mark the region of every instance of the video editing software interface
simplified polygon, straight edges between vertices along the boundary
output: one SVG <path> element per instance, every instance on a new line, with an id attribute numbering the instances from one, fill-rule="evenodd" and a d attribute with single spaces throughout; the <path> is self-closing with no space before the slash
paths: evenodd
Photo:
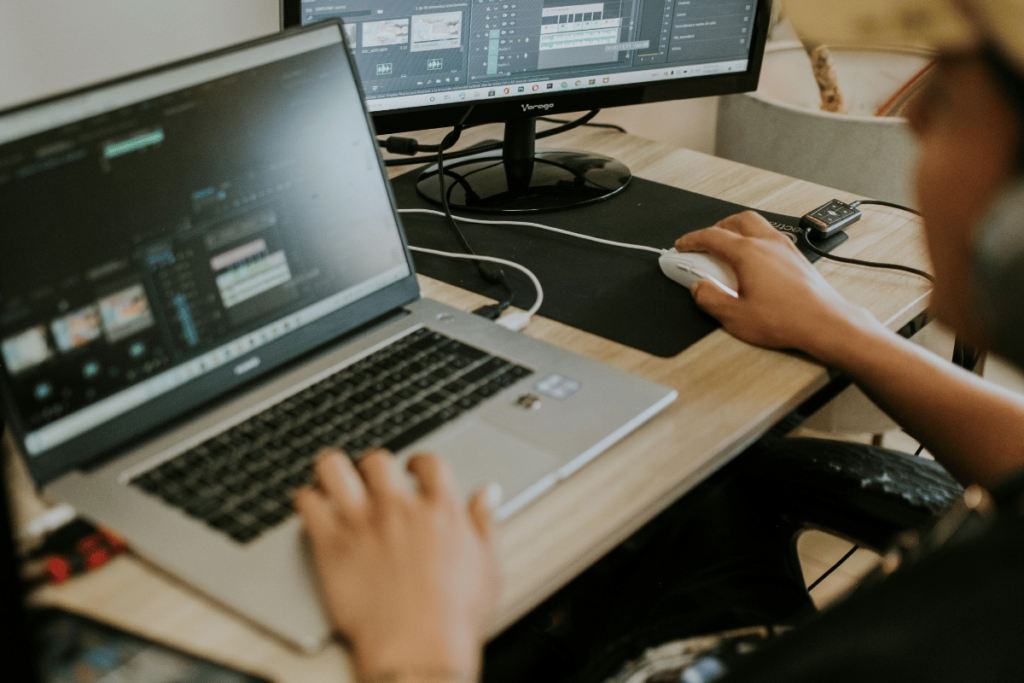
<path id="1" fill-rule="evenodd" d="M 378 111 L 617 85 L 745 71 L 747 67 L 757 0 L 468 0 L 435 4 L 425 0 L 391 0 L 387 2 L 324 0 L 300 0 L 301 24 L 337 17 L 344 21 L 347 41 L 354 54 L 371 111 Z"/>
<path id="2" fill-rule="evenodd" d="M 224 365 L 367 294 L 408 276 L 410 271 L 355 85 L 343 49 L 321 48 L 133 104 L 0 147 L 0 205 L 4 208 L 3 249 L 0 253 L 0 344 L 4 366 L 27 432 L 26 447 L 33 455 Z"/>

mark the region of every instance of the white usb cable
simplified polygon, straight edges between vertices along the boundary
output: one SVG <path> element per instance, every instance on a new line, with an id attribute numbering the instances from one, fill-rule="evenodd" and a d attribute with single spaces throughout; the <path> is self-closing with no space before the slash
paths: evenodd
<path id="1" fill-rule="evenodd" d="M 454 219 L 462 222 L 489 225 L 527 226 L 575 237 L 581 239 L 616 247 L 652 252 L 660 255 L 664 254 L 666 250 L 644 245 L 638 245 L 599 238 L 570 231 L 542 224 L 523 221 L 499 221 L 470 218 L 452 215 Z M 422 214 L 446 217 L 444 212 L 426 209 L 399 209 L 400 214 Z"/>
<path id="2" fill-rule="evenodd" d="M 536 289 L 536 299 L 533 305 L 526 311 L 508 311 L 496 320 L 496 323 L 514 331 L 520 331 L 528 325 L 532 317 L 540 308 L 543 302 L 543 289 L 539 280 L 534 273 L 524 266 L 508 260 L 489 256 L 452 253 L 425 248 L 410 246 L 411 251 L 458 259 L 478 261 L 486 261 L 496 263 L 514 268 L 526 274 Z"/>
<path id="3" fill-rule="evenodd" d="M 527 268 L 514 262 L 494 257 L 444 252 L 430 249 L 410 246 L 412 251 L 460 259 L 494 262 L 515 268 L 526 274 L 536 288 L 537 298 L 533 306 L 527 311 L 511 311 L 501 316 L 496 322 L 504 327 L 517 331 L 526 327 L 543 302 L 543 289 L 537 277 Z M 470 218 L 452 215 L 452 218 L 462 222 L 489 225 L 500 225 L 532 227 L 610 246 L 650 252 L 660 255 L 665 254 L 666 250 L 644 245 L 638 245 L 599 238 L 537 223 L 522 221 L 500 221 Z M 446 213 L 428 209 L 399 209 L 400 214 L 423 214 L 446 218 Z"/>

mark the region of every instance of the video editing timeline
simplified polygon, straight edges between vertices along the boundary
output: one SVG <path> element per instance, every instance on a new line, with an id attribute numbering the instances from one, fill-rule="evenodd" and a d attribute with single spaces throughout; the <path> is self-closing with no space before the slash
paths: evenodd
<path id="1" fill-rule="evenodd" d="M 371 111 L 580 88 L 642 82 L 655 79 L 681 78 L 746 69 L 757 0 L 479 0 L 434 4 L 406 0 L 384 3 L 358 0 L 339 5 L 336 0 L 302 0 L 302 24 L 339 16 L 346 24 L 346 34 L 354 54 Z"/>
<path id="2" fill-rule="evenodd" d="M 628 51 L 621 50 L 620 39 L 632 30 L 633 0 L 618 0 L 585 4 L 551 0 L 543 3 L 536 2 L 487 0 L 477 6 L 472 20 L 471 55 L 469 81 L 477 82 L 524 73 L 539 72 L 590 65 L 627 64 Z"/>
<path id="3" fill-rule="evenodd" d="M 339 155 L 377 167 L 376 147 L 365 131 L 356 88 L 336 50 L 318 50 L 94 116 L 87 120 L 0 147 L 0 202 L 5 208 L 5 225 L 24 227 L 5 231 L 5 248 L 0 254 L 0 351 L 9 386 L 19 407 L 29 453 L 40 453 L 235 360 L 410 274 L 398 229 L 385 230 L 394 219 L 379 172 L 350 177 L 336 162 Z M 347 79 L 345 88 L 323 88 L 325 73 Z M 53 187 L 68 188 L 53 202 Z"/>

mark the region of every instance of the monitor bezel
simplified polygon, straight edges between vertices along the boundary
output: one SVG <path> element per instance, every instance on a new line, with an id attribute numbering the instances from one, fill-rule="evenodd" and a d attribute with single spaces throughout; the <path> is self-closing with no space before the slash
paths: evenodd
<path id="1" fill-rule="evenodd" d="M 465 123 L 472 125 L 504 122 L 510 120 L 624 106 L 751 92 L 757 90 L 770 21 L 772 0 L 757 0 L 748 67 L 744 72 L 652 81 L 647 83 L 601 86 L 583 90 L 485 100 L 372 112 L 374 126 L 380 135 L 454 126 L 460 120 L 470 104 L 475 108 Z M 302 0 L 281 0 L 281 20 L 283 29 L 299 26 Z M 525 105 L 553 104 L 540 114 Z"/>

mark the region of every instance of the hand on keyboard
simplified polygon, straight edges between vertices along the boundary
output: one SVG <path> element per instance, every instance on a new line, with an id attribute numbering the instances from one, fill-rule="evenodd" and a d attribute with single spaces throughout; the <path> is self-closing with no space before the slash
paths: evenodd
<path id="1" fill-rule="evenodd" d="M 336 630 L 347 637 L 352 646 L 361 678 L 422 672 L 456 672 L 467 680 L 476 680 L 484 628 L 497 596 L 498 576 L 491 518 L 498 491 L 488 487 L 470 499 L 467 509 L 461 505 L 451 472 L 443 461 L 431 455 L 414 455 L 406 467 L 419 483 L 416 490 L 393 457 L 384 450 L 372 451 L 355 465 L 338 450 L 324 450 L 314 468 L 318 487 L 299 490 L 295 505 L 306 523 L 328 613 Z"/>

